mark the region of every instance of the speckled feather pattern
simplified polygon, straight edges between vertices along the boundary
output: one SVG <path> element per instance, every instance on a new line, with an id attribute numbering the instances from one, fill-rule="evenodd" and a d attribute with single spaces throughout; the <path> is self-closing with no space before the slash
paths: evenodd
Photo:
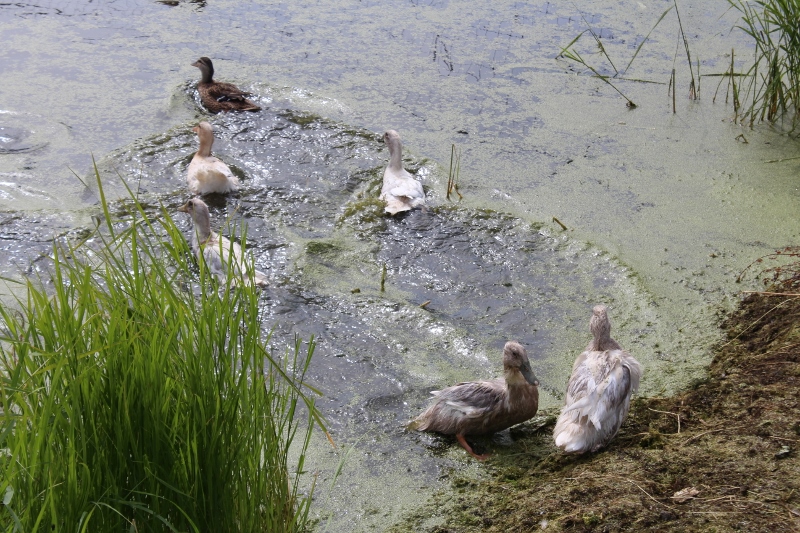
<path id="1" fill-rule="evenodd" d="M 445 434 L 482 435 L 497 432 L 529 419 L 536 414 L 538 407 L 538 387 L 529 383 L 523 376 L 519 368 L 524 364 L 530 372 L 530 366 L 524 350 L 520 344 L 508 342 L 504 351 L 504 378 L 462 383 L 432 393 L 434 402 L 410 424 L 409 428 L 424 431 L 432 431 Z"/>
<path id="2" fill-rule="evenodd" d="M 192 65 L 201 70 L 201 79 L 197 86 L 198 92 L 202 102 L 209 112 L 216 113 L 227 111 L 260 111 L 260 107 L 246 97 L 250 95 L 234 85 L 226 82 L 218 82 L 213 80 L 214 69 L 211 60 L 206 57 L 202 57 Z"/>
<path id="3" fill-rule="evenodd" d="M 638 389 L 642 371 L 641 365 L 615 341 L 610 336 L 610 324 L 605 306 L 595 306 L 590 324 L 594 337 L 587 348 L 576 360 L 568 383 L 565 404 L 554 428 L 554 440 L 556 445 L 567 453 L 581 453 L 597 451 L 606 445 L 617 433 L 629 410 L 632 393 Z"/>

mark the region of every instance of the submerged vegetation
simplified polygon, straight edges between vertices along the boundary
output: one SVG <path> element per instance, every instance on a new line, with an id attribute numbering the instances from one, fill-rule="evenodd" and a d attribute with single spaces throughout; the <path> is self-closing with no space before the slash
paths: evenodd
<path id="1" fill-rule="evenodd" d="M 52 280 L 27 281 L 27 297 L 0 309 L 2 336 L 0 347 L 0 531 L 299 531 L 306 527 L 310 497 L 301 493 L 298 485 L 312 426 L 321 419 L 302 381 L 313 352 L 313 341 L 304 350 L 298 340 L 292 353 L 278 359 L 268 352 L 259 314 L 259 293 L 252 288 L 218 287 L 203 264 L 196 268 L 183 236 L 166 211 L 152 217 L 134 200 L 123 217 L 113 217 L 103 198 L 105 224 L 79 245 L 57 242 L 52 253 Z M 295 464 L 289 465 L 289 449 L 293 442 L 301 449 Z"/>

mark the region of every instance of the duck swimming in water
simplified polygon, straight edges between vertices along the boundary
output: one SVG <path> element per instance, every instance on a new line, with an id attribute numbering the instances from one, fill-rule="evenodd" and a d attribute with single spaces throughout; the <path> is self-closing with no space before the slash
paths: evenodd
<path id="1" fill-rule="evenodd" d="M 611 327 L 606 306 L 596 305 L 590 320 L 590 329 L 594 338 L 576 360 L 567 386 L 566 403 L 556 423 L 553 434 L 556 445 L 566 453 L 577 453 L 594 452 L 604 447 L 617 433 L 628 412 L 632 393 L 637 390 L 642 372 L 642 366 L 610 336 Z"/>
<path id="2" fill-rule="evenodd" d="M 193 227 L 191 247 L 199 262 L 202 258 L 212 274 L 217 278 L 220 284 L 226 284 L 229 261 L 233 260 L 232 270 L 237 278 L 242 278 L 245 285 L 255 285 L 259 287 L 266 287 L 268 283 L 266 275 L 259 271 L 254 269 L 250 272 L 248 266 L 248 262 L 239 244 L 217 234 L 210 229 L 210 217 L 207 205 L 201 199 L 193 198 L 177 210 L 190 214 L 193 220 Z M 232 280 L 233 285 L 237 285 L 237 280 Z"/>
<path id="3" fill-rule="evenodd" d="M 203 105 L 212 113 L 218 113 L 222 111 L 260 111 L 260 107 L 246 97 L 250 94 L 239 89 L 231 83 L 213 81 L 214 69 L 211 60 L 207 57 L 202 57 L 191 65 L 201 69 L 201 79 L 197 87 Z"/>
<path id="4" fill-rule="evenodd" d="M 481 461 L 486 459 L 489 455 L 477 455 L 465 439 L 465 435 L 485 435 L 495 433 L 527 420 L 536 414 L 538 407 L 538 381 L 533 373 L 524 347 L 516 342 L 510 341 L 505 344 L 503 352 L 504 377 L 491 380 L 462 383 L 431 393 L 435 398 L 432 404 L 407 426 L 412 430 L 438 432 L 445 434 L 454 434 L 462 447 L 472 456 Z"/>
<path id="5" fill-rule="evenodd" d="M 390 161 L 384 173 L 381 193 L 379 198 L 387 203 L 385 211 L 392 215 L 424 205 L 425 195 L 422 185 L 408 172 L 402 167 L 402 145 L 399 134 L 393 130 L 389 130 L 384 133 L 383 139 L 389 150 L 390 156 Z"/>
<path id="6" fill-rule="evenodd" d="M 207 122 L 203 121 L 192 129 L 197 133 L 199 141 L 199 148 L 193 157 L 188 167 L 187 178 L 188 187 L 193 194 L 226 193 L 238 190 L 239 181 L 227 165 L 215 157 L 211 156 L 211 149 L 214 139 L 212 126 Z"/>

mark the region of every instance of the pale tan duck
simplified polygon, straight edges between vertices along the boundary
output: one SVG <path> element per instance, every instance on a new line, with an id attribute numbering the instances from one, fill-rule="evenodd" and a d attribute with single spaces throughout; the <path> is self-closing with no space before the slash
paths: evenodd
<path id="1" fill-rule="evenodd" d="M 424 205 L 425 195 L 422 185 L 408 172 L 402 167 L 402 144 L 399 134 L 393 130 L 387 130 L 384 135 L 383 139 L 389 150 L 390 156 L 389 164 L 384 172 L 382 190 L 379 198 L 387 203 L 385 211 L 392 215 Z"/>
<path id="2" fill-rule="evenodd" d="M 203 105 L 212 113 L 218 113 L 222 111 L 260 111 L 260 107 L 246 97 L 250 94 L 243 91 L 231 83 L 213 81 L 214 68 L 211 60 L 207 57 L 202 57 L 191 65 L 201 69 L 201 79 L 197 87 Z"/>
<path id="3" fill-rule="evenodd" d="M 224 162 L 211 155 L 211 148 L 214 142 L 213 127 L 207 122 L 203 121 L 193 128 L 199 139 L 199 148 L 190 162 L 187 173 L 187 182 L 189 189 L 193 194 L 225 193 L 237 191 L 239 183 L 238 179 Z"/>
<path id="4" fill-rule="evenodd" d="M 433 391 L 434 401 L 425 411 L 409 424 L 409 429 L 455 435 L 461 446 L 473 457 L 479 460 L 485 460 L 489 455 L 477 455 L 465 439 L 465 435 L 485 435 L 494 433 L 528 420 L 536 414 L 538 407 L 538 381 L 532 371 L 525 348 L 517 342 L 510 341 L 505 344 L 503 352 L 504 377 L 491 380 L 461 383 L 439 391 Z"/>
<path id="5" fill-rule="evenodd" d="M 617 433 L 629 410 L 631 396 L 638 388 L 642 372 L 642 366 L 610 336 L 611 327 L 606 306 L 596 305 L 590 320 L 590 329 L 594 338 L 576 360 L 568 383 L 565 404 L 555 426 L 553 435 L 556 446 L 568 453 L 596 452 L 608 444 Z"/>
<path id="6" fill-rule="evenodd" d="M 241 281 L 245 285 L 255 285 L 259 287 L 266 287 L 268 283 L 266 275 L 250 266 L 252 262 L 243 252 L 239 244 L 217 234 L 210 229 L 210 217 L 207 205 L 198 198 L 193 198 L 177 210 L 191 215 L 193 222 L 192 238 L 191 247 L 197 258 L 198 262 L 203 261 L 209 270 L 221 284 L 226 284 L 229 269 L 235 278 L 230 281 L 235 286 Z"/>

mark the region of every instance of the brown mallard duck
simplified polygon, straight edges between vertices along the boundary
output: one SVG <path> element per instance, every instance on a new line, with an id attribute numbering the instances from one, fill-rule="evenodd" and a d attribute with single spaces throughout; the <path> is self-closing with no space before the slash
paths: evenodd
<path id="1" fill-rule="evenodd" d="M 384 173 L 383 182 L 380 199 L 386 202 L 385 211 L 391 215 L 410 210 L 425 203 L 425 194 L 421 183 L 402 167 L 402 144 L 399 134 L 393 130 L 387 130 L 384 135 L 383 139 L 389 150 L 390 156 L 390 161 Z"/>
<path id="2" fill-rule="evenodd" d="M 504 378 L 482 381 L 462 383 L 431 393 L 435 398 L 434 403 L 408 425 L 409 429 L 421 431 L 429 431 L 455 435 L 461 446 L 472 456 L 481 461 L 486 459 L 489 455 L 477 455 L 465 439 L 465 435 L 484 435 L 494 433 L 530 419 L 536 414 L 538 407 L 538 381 L 533 373 L 524 347 L 516 342 L 510 341 L 505 344 L 503 354 Z"/>
<path id="3" fill-rule="evenodd" d="M 251 94 L 242 91 L 232 84 L 213 80 L 214 70 L 211 60 L 207 57 L 202 57 L 191 65 L 200 69 L 202 76 L 197 86 L 203 104 L 211 113 L 217 113 L 223 111 L 261 111 L 260 107 L 246 97 Z"/>
<path id="4" fill-rule="evenodd" d="M 617 433 L 629 410 L 631 395 L 638 387 L 642 371 L 641 365 L 610 336 L 611 327 L 606 306 L 596 305 L 590 320 L 590 329 L 594 338 L 576 360 L 567 386 L 566 403 L 556 423 L 553 435 L 556 446 L 568 453 L 596 452 L 609 443 Z"/>

